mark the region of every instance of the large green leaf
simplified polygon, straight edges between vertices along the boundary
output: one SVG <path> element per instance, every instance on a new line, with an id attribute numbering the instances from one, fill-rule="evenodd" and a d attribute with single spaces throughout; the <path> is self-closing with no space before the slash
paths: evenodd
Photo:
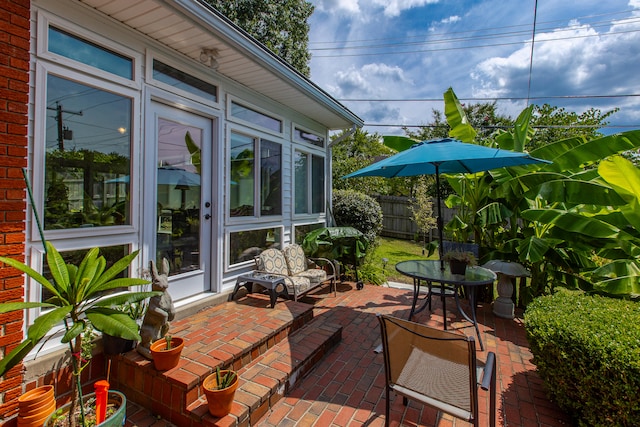
<path id="1" fill-rule="evenodd" d="M 623 199 L 627 202 L 627 206 L 621 208 L 621 212 L 625 217 L 635 228 L 640 230 L 640 171 L 629 161 L 619 156 L 613 156 L 602 161 L 598 168 L 598 172 L 608 184 L 612 186 Z"/>
<path id="2" fill-rule="evenodd" d="M 0 304 L 0 314 L 18 310 L 21 310 L 40 307 L 41 308 L 55 307 L 55 305 L 47 303 L 31 302 L 12 302 L 8 303 L 4 303 Z"/>
<path id="3" fill-rule="evenodd" d="M 616 206 L 626 204 L 626 202 L 610 187 L 593 182 L 580 181 L 569 179 L 546 181 L 539 188 L 537 194 L 544 198 L 547 203 L 551 203 L 558 202 L 574 204 L 587 204 L 603 206 Z"/>
<path id="4" fill-rule="evenodd" d="M 37 317 L 27 331 L 27 336 L 34 344 L 38 342 L 43 338 L 69 314 L 73 308 L 71 305 L 66 305 L 45 313 Z"/>
<path id="5" fill-rule="evenodd" d="M 450 88 L 444 93 L 445 111 L 445 115 L 450 128 L 449 134 L 451 137 L 467 143 L 473 143 L 477 133 L 470 123 L 459 101 L 452 88 Z"/>
<path id="6" fill-rule="evenodd" d="M 551 246 L 551 240 L 539 238 L 531 235 L 530 237 L 520 240 L 518 247 L 519 259 L 524 262 L 536 263 L 544 260 L 544 256 Z"/>
<path id="7" fill-rule="evenodd" d="M 51 275 L 53 276 L 60 294 L 68 296 L 70 284 L 70 279 L 66 264 L 64 260 L 57 250 L 50 242 L 46 242 L 47 250 L 46 256 Z"/>
<path id="8" fill-rule="evenodd" d="M 581 234 L 590 238 L 598 239 L 603 238 L 614 238 L 633 239 L 634 237 L 614 226 L 603 221 L 593 218 L 589 218 L 572 212 L 568 212 L 556 209 L 532 209 L 521 212 L 522 218 L 531 221 L 536 221 L 545 224 L 552 224 L 565 230 L 574 233 Z"/>
<path id="9" fill-rule="evenodd" d="M 94 307 L 86 311 L 87 318 L 91 321 L 92 325 L 98 330 L 104 333 L 114 336 L 126 339 L 137 340 L 141 340 L 138 330 L 138 326 L 136 322 L 124 312 L 104 307 Z"/>
<path id="10" fill-rule="evenodd" d="M 146 291 L 144 292 L 128 292 L 107 297 L 101 299 L 96 301 L 92 306 L 99 307 L 106 307 L 117 306 L 129 303 L 133 303 L 138 302 L 151 297 L 158 296 L 162 295 L 163 292 L 157 291 Z"/>
<path id="11" fill-rule="evenodd" d="M 564 145 L 573 140 L 565 140 L 546 146 L 547 150 L 556 149 L 556 154 L 553 158 L 541 157 L 548 160 L 552 160 L 552 164 L 545 165 L 542 169 L 548 171 L 563 171 L 577 169 L 582 169 L 612 155 L 640 147 L 640 130 L 636 130 L 607 136 L 600 138 L 594 139 L 572 147 L 562 152 L 560 147 L 554 147 L 559 144 Z M 539 153 L 545 153 L 545 149 L 540 149 L 531 154 L 537 157 Z"/>
<path id="12" fill-rule="evenodd" d="M 29 352 L 35 347 L 35 343 L 30 340 L 25 340 L 20 344 L 16 347 L 12 349 L 12 351 L 0 360 L 0 377 L 5 375 L 5 373 L 15 366 L 20 363 Z"/>
<path id="13" fill-rule="evenodd" d="M 412 139 L 404 136 L 396 136 L 390 135 L 392 136 L 383 136 L 383 144 L 388 147 L 399 152 L 403 151 L 410 148 L 418 142 L 418 141 Z"/>
<path id="14" fill-rule="evenodd" d="M 138 254 L 139 250 L 137 250 L 120 259 L 115 263 L 92 284 L 92 288 L 95 292 L 95 289 L 99 289 L 102 284 L 112 279 L 118 275 L 123 271 L 129 267 L 133 260 Z"/>
<path id="15" fill-rule="evenodd" d="M 36 281 L 44 287 L 50 292 L 57 297 L 64 299 L 61 295 L 57 287 L 48 280 L 38 272 L 33 269 L 25 264 L 12 258 L 4 257 L 0 257 L 0 261 L 22 272 L 32 279 Z"/>

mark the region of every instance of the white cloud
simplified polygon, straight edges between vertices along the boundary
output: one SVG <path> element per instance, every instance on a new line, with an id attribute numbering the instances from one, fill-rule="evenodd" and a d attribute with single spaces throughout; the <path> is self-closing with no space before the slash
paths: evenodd
<path id="1" fill-rule="evenodd" d="M 439 3 L 440 0 L 373 0 L 372 3 L 380 6 L 384 9 L 384 15 L 390 17 L 394 17 L 405 11 L 413 8 L 425 6 L 425 5 Z"/>
<path id="2" fill-rule="evenodd" d="M 324 12 L 331 13 L 341 13 L 345 12 L 348 14 L 356 14 L 360 13 L 359 0 L 314 0 L 312 2 L 317 10 Z"/>

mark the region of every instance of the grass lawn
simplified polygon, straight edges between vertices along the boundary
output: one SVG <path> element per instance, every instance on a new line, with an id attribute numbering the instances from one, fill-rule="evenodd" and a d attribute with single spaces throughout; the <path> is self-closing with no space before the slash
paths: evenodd
<path id="1" fill-rule="evenodd" d="M 380 244 L 376 249 L 373 255 L 373 259 L 377 262 L 379 260 L 381 266 L 383 264 L 382 259 L 387 257 L 388 261 L 386 265 L 385 272 L 388 281 L 393 281 L 407 283 L 411 283 L 411 279 L 397 272 L 395 268 L 396 263 L 407 260 L 418 259 L 437 259 L 437 253 L 428 258 L 422 253 L 422 243 L 419 242 L 380 237 Z"/>

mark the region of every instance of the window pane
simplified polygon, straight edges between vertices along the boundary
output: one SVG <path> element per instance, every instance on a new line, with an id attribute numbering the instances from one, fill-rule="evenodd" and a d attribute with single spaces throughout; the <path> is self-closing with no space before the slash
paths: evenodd
<path id="1" fill-rule="evenodd" d="M 295 172 L 295 213 L 300 214 L 309 212 L 307 204 L 308 188 L 308 160 L 306 154 L 296 151 L 295 154 L 294 164 Z"/>
<path id="2" fill-rule="evenodd" d="M 324 212 L 325 199 L 324 192 L 324 181 L 325 177 L 324 164 L 324 158 L 314 155 L 312 158 L 312 176 L 311 180 L 312 186 L 312 213 L 319 213 Z"/>
<path id="3" fill-rule="evenodd" d="M 232 102 L 231 111 L 232 116 L 245 121 L 277 132 L 282 134 L 282 121 L 266 115 L 236 103 Z"/>
<path id="4" fill-rule="evenodd" d="M 282 148 L 279 144 L 261 139 L 260 148 L 261 146 L 261 167 L 260 171 L 261 177 L 261 215 L 282 215 L 282 185 L 281 187 L 282 175 L 281 170 L 282 158 L 281 154 Z"/>
<path id="5" fill-rule="evenodd" d="M 302 244 L 307 234 L 314 230 L 325 227 L 325 223 L 317 223 L 315 224 L 297 225 L 294 230 L 295 236 L 295 243 Z"/>
<path id="6" fill-rule="evenodd" d="M 255 140 L 247 136 L 236 134 L 231 134 L 231 155 L 230 159 L 231 163 L 230 168 L 231 175 L 230 188 L 230 214 L 232 217 L 243 216 L 251 216 L 255 215 L 254 211 L 255 201 L 254 155 L 255 147 Z"/>
<path id="7" fill-rule="evenodd" d="M 153 78 L 171 86 L 194 94 L 201 97 L 217 102 L 217 87 L 194 77 L 172 67 L 159 61 L 155 60 L 153 62 Z"/>
<path id="8" fill-rule="evenodd" d="M 100 247 L 99 256 L 103 256 L 105 258 L 106 264 L 105 270 L 111 267 L 116 261 L 129 254 L 129 246 L 125 245 L 119 245 L 121 246 Z M 67 251 L 59 252 L 65 263 L 79 266 L 89 249 L 81 249 L 83 250 Z M 53 282 L 53 277 L 46 261 L 46 257 L 43 253 L 43 271 L 42 273 L 44 277 Z M 45 288 L 41 286 L 41 302 L 44 302 L 54 295 Z M 127 268 L 116 277 L 122 278 L 129 277 L 129 268 Z M 109 291 L 109 293 L 114 293 L 126 289 L 114 289 Z"/>
<path id="9" fill-rule="evenodd" d="M 295 127 L 294 138 L 296 141 L 311 144 L 320 147 L 324 147 L 324 138 L 312 133 L 303 130 Z"/>
<path id="10" fill-rule="evenodd" d="M 170 266 L 169 275 L 172 276 L 199 269 L 200 265 L 200 220 L 201 188 L 199 155 L 192 156 L 187 145 L 187 141 L 194 146 L 201 150 L 203 137 L 201 129 L 164 119 L 158 119 L 158 135 L 157 200 L 157 213 L 158 223 L 156 237 L 156 261 L 160 266 L 164 257 L 168 260 Z"/>
<path id="11" fill-rule="evenodd" d="M 230 243 L 229 264 L 231 265 L 247 261 L 253 261 L 254 257 L 266 249 L 273 247 L 279 248 L 281 245 L 281 228 L 273 228 L 238 232 L 230 234 Z"/>
<path id="12" fill-rule="evenodd" d="M 49 75 L 47 79 L 47 99 L 44 222 L 45 230 L 130 224 L 130 191 L 129 180 L 130 168 L 132 99 L 55 76 Z"/>
<path id="13" fill-rule="evenodd" d="M 54 27 L 49 27 L 48 37 L 48 50 L 53 53 L 69 58 L 128 79 L 133 79 L 133 60 L 124 56 L 68 33 Z"/>

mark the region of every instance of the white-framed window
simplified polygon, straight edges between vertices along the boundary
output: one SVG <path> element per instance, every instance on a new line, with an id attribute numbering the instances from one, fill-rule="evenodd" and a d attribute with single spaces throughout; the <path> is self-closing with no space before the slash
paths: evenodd
<path id="1" fill-rule="evenodd" d="M 313 223 L 299 224 L 294 224 L 293 229 L 294 243 L 298 244 L 302 244 L 307 234 L 314 230 L 325 227 L 327 225 L 323 222 L 317 222 Z"/>
<path id="2" fill-rule="evenodd" d="M 38 11 L 37 50 L 38 57 L 62 65 L 67 65 L 76 71 L 80 71 L 92 76 L 105 78 L 116 83 L 135 88 L 140 88 L 142 57 L 140 53 L 99 35 L 78 25 L 42 11 Z"/>
<path id="3" fill-rule="evenodd" d="M 120 227 L 131 227 L 133 223 L 132 196 L 132 173 L 134 169 L 134 141 L 139 93 L 53 65 L 38 66 L 36 91 L 41 102 L 36 127 L 37 141 L 44 141 L 34 147 L 34 181 L 39 189 L 41 205 L 38 209 L 41 215 L 43 231 L 54 233 L 63 230 L 75 230 L 77 236 L 95 233 L 98 229 Z"/>
<path id="4" fill-rule="evenodd" d="M 282 145 L 267 138 L 263 138 L 233 130 L 230 134 L 230 147 L 227 167 L 229 171 L 228 190 L 228 214 L 230 218 L 245 217 L 270 217 L 282 215 Z"/>
<path id="5" fill-rule="evenodd" d="M 279 248 L 282 247 L 283 233 L 283 228 L 279 226 L 262 228 L 234 231 L 229 232 L 228 238 L 227 263 L 228 266 L 238 266 L 252 264 L 254 263 L 254 257 L 266 249 L 273 247 Z"/>
<path id="6" fill-rule="evenodd" d="M 321 148 L 325 148 L 325 137 L 315 132 L 309 130 L 303 127 L 298 125 L 293 125 L 293 141 L 297 143 L 308 144 Z"/>
<path id="7" fill-rule="evenodd" d="M 217 107 L 219 103 L 220 91 L 218 86 L 205 80 L 206 77 L 201 73 L 193 71 L 189 72 L 184 71 L 178 62 L 167 57 L 148 50 L 147 53 L 147 74 L 146 78 L 147 82 L 177 95 L 203 103 L 209 107 Z"/>
<path id="8" fill-rule="evenodd" d="M 228 113 L 227 116 L 228 120 L 256 129 L 280 136 L 284 136 L 284 119 L 274 113 L 249 104 L 249 103 L 229 97 L 227 108 Z"/>
<path id="9" fill-rule="evenodd" d="M 295 149 L 293 161 L 294 173 L 294 214 L 301 215 L 319 214 L 325 212 L 325 157 L 315 154 L 297 149 Z"/>

